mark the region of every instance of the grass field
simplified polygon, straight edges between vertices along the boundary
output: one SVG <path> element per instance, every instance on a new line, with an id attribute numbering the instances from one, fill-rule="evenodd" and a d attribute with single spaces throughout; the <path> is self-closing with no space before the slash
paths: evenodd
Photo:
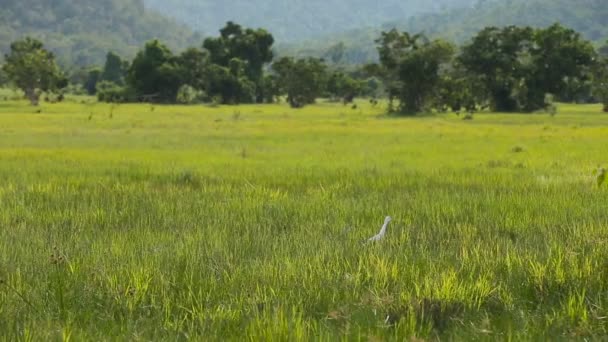
<path id="1" fill-rule="evenodd" d="M 294 111 L 283 105 L 226 107 L 126 105 L 114 106 L 92 103 L 43 104 L 38 110 L 20 102 L 0 102 L 0 337 L 5 340 L 252 340 L 285 341 L 310 340 L 473 340 L 605 339 L 608 334 L 608 189 L 598 187 L 592 170 L 608 163 L 608 115 L 600 114 L 600 106 L 560 106 L 557 116 L 481 114 L 466 122 L 451 114 L 401 119 L 382 116 L 383 108 L 372 108 L 364 102 L 356 110 L 336 104 L 321 104 Z M 378 232 L 386 214 L 393 217 L 386 239 L 374 245 L 360 243 Z"/>

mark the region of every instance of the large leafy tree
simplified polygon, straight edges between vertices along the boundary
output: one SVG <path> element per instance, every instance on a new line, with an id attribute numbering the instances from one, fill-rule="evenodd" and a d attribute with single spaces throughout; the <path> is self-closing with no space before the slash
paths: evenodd
<path id="1" fill-rule="evenodd" d="M 180 69 L 181 78 L 184 84 L 186 84 L 196 89 L 204 91 L 208 91 L 208 83 L 210 67 L 208 52 L 195 48 L 189 48 L 180 54 L 177 59 Z"/>
<path id="2" fill-rule="evenodd" d="M 486 90 L 493 110 L 498 111 L 514 111 L 518 109 L 517 101 L 512 96 L 514 89 L 519 83 L 531 70 L 532 66 L 529 51 L 533 43 L 534 31 L 528 27 L 523 28 L 512 26 L 503 28 L 489 27 L 482 30 L 475 36 L 470 44 L 464 46 L 458 59 L 460 64 L 477 78 Z"/>
<path id="3" fill-rule="evenodd" d="M 322 95 L 325 90 L 327 83 L 327 67 L 323 60 L 312 58 L 300 59 L 296 59 L 289 57 L 284 57 L 273 63 L 272 67 L 278 88 L 280 93 L 287 95 L 287 100 L 291 107 L 298 108 L 308 104 L 314 103 L 316 99 Z"/>
<path id="4" fill-rule="evenodd" d="M 101 80 L 106 81 L 112 82 L 118 85 L 124 85 L 125 78 L 130 64 L 126 61 L 122 60 L 120 56 L 112 52 L 108 52 L 106 56 L 106 60 L 101 76 Z"/>
<path id="5" fill-rule="evenodd" d="M 246 63 L 236 58 L 231 60 L 230 65 L 226 67 L 215 64 L 210 65 L 207 75 L 207 83 L 208 95 L 225 104 L 229 104 L 250 103 L 254 101 L 256 91 L 254 83 L 244 76 Z"/>
<path id="6" fill-rule="evenodd" d="M 337 71 L 331 74 L 327 82 L 327 93 L 334 99 L 342 99 L 345 103 L 352 102 L 355 96 L 357 96 L 361 94 L 363 86 L 363 82 L 355 79 L 349 75 L 344 73 L 345 72 Z"/>
<path id="7" fill-rule="evenodd" d="M 101 80 L 102 70 L 101 70 L 97 68 L 94 68 L 90 70 L 89 69 L 86 80 L 84 82 L 83 86 L 89 95 L 93 95 L 96 94 L 97 90 L 97 86 L 98 84 Z"/>
<path id="8" fill-rule="evenodd" d="M 419 113 L 432 103 L 437 88 L 440 84 L 443 71 L 453 58 L 455 48 L 450 44 L 441 40 L 430 41 L 424 36 L 419 34 L 415 35 L 395 30 L 383 32 L 381 38 L 377 40 L 381 65 L 375 70 L 384 79 L 391 103 L 395 98 L 399 100 L 398 112 L 406 114 L 412 114 Z"/>
<path id="9" fill-rule="evenodd" d="M 545 96 L 551 94 L 563 99 L 577 97 L 576 93 L 582 91 L 590 79 L 590 70 L 596 58 L 596 54 L 591 44 L 583 39 L 574 31 L 556 24 L 544 29 L 535 29 L 528 27 L 517 27 L 513 26 L 502 28 L 489 27 L 479 32 L 468 45 L 464 46 L 458 60 L 465 69 L 484 86 L 493 109 L 497 111 L 532 111 L 541 109 L 546 105 Z"/>
<path id="10" fill-rule="evenodd" d="M 141 100 L 148 100 L 158 102 L 175 102 L 178 90 L 183 83 L 181 76 L 178 60 L 167 47 L 156 40 L 147 43 L 142 51 L 139 52 L 133 61 L 128 71 L 127 80 L 128 85 L 135 91 L 135 95 Z"/>
<path id="11" fill-rule="evenodd" d="M 219 66 L 229 68 L 235 58 L 244 62 L 243 75 L 256 85 L 256 100 L 261 103 L 263 99 L 263 69 L 265 65 L 273 60 L 273 56 L 272 47 L 274 43 L 274 37 L 264 29 L 255 29 L 244 28 L 239 25 L 232 22 L 228 22 L 225 27 L 221 29 L 219 37 L 208 38 L 204 41 L 203 46 L 209 53 L 210 62 Z"/>
<path id="12" fill-rule="evenodd" d="M 67 80 L 56 63 L 54 55 L 50 52 L 46 50 L 41 42 L 30 37 L 17 41 L 11 44 L 10 53 L 5 56 L 5 62 L 3 69 L 9 79 L 14 85 L 23 90 L 26 96 L 30 101 L 32 105 L 38 105 L 41 91 L 53 91 L 67 86 Z"/>
<path id="13" fill-rule="evenodd" d="M 545 29 L 539 29 L 535 31 L 534 42 L 530 50 L 532 68 L 529 75 L 526 75 L 526 87 L 530 93 L 525 104 L 521 106 L 525 110 L 533 110 L 542 108 L 544 101 L 545 94 L 550 93 L 561 99 L 566 99 L 570 97 L 577 97 L 576 90 L 584 90 L 584 85 L 591 80 L 591 69 L 597 59 L 597 55 L 591 43 L 585 40 L 575 31 L 557 24 L 555 24 Z"/>

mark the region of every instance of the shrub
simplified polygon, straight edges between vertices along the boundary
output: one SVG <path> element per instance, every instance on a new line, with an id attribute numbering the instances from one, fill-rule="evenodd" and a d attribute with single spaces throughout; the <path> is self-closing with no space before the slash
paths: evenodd
<path id="1" fill-rule="evenodd" d="M 187 85 L 182 85 L 179 89 L 177 94 L 176 101 L 181 104 L 194 104 L 198 103 L 205 102 L 207 98 L 205 92 L 196 89 L 191 86 Z"/>
<path id="2" fill-rule="evenodd" d="M 97 96 L 99 101 L 103 102 L 116 103 L 132 102 L 136 99 L 134 93 L 129 87 L 120 86 L 112 82 L 106 81 L 102 81 L 97 84 Z"/>

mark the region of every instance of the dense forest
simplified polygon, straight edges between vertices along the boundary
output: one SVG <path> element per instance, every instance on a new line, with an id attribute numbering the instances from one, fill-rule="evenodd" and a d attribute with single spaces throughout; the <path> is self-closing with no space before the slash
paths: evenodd
<path id="1" fill-rule="evenodd" d="M 176 18 L 205 34 L 214 34 L 226 21 L 235 21 L 251 27 L 263 27 L 271 31 L 279 42 L 296 41 L 362 27 L 376 27 L 388 21 L 399 20 L 421 14 L 438 12 L 460 7 L 469 7 L 479 0 L 385 0 L 381 1 L 367 0 L 314 0 L 300 1 L 268 0 L 233 0 L 228 3 L 220 0 L 144 0 L 146 5 Z"/>
<path id="2" fill-rule="evenodd" d="M 124 56 L 134 56 L 139 46 L 150 39 L 157 38 L 167 42 L 172 48 L 182 48 L 196 41 L 200 41 L 200 37 L 195 37 L 189 29 L 145 8 L 143 0 L 3 0 L 0 9 L 0 51 L 6 52 L 11 42 L 27 34 L 40 39 L 58 56 L 61 64 L 67 66 L 101 64 L 108 50 L 112 50 Z"/>
<path id="3" fill-rule="evenodd" d="M 536 27 L 545 27 L 558 22 L 579 32 L 586 38 L 598 44 L 608 41 L 608 5 L 605 0 L 508 0 L 496 1 L 478 1 L 474 6 L 466 8 L 455 8 L 437 13 L 428 13 L 401 20 L 392 21 L 375 28 L 361 28 L 300 43 L 281 46 L 281 51 L 287 54 L 293 55 L 322 57 L 339 49 L 344 63 L 357 64 L 377 60 L 377 53 L 374 46 L 374 40 L 384 31 L 394 27 L 409 32 L 423 32 L 430 37 L 440 37 L 456 43 L 464 43 L 483 27 L 492 26 L 522 25 Z"/>

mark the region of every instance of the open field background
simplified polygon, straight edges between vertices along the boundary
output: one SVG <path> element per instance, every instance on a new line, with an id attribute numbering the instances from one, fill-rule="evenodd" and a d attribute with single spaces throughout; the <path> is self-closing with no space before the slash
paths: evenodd
<path id="1" fill-rule="evenodd" d="M 29 107 L 24 102 L 0 101 L 0 333 L 5 340 L 149 340 L 153 339 L 258 340 L 345 340 L 464 339 L 513 340 L 602 338 L 608 333 L 608 189 L 598 188 L 592 170 L 608 163 L 608 117 L 596 106 L 560 106 L 558 115 L 479 114 L 470 122 L 450 114 L 398 120 L 381 115 L 385 109 L 362 102 L 356 110 L 336 104 L 320 104 L 295 111 L 282 105 L 228 107 L 119 105 L 77 102 Z M 386 214 L 395 218 L 385 242 L 362 246 L 361 241 L 376 234 Z"/>

